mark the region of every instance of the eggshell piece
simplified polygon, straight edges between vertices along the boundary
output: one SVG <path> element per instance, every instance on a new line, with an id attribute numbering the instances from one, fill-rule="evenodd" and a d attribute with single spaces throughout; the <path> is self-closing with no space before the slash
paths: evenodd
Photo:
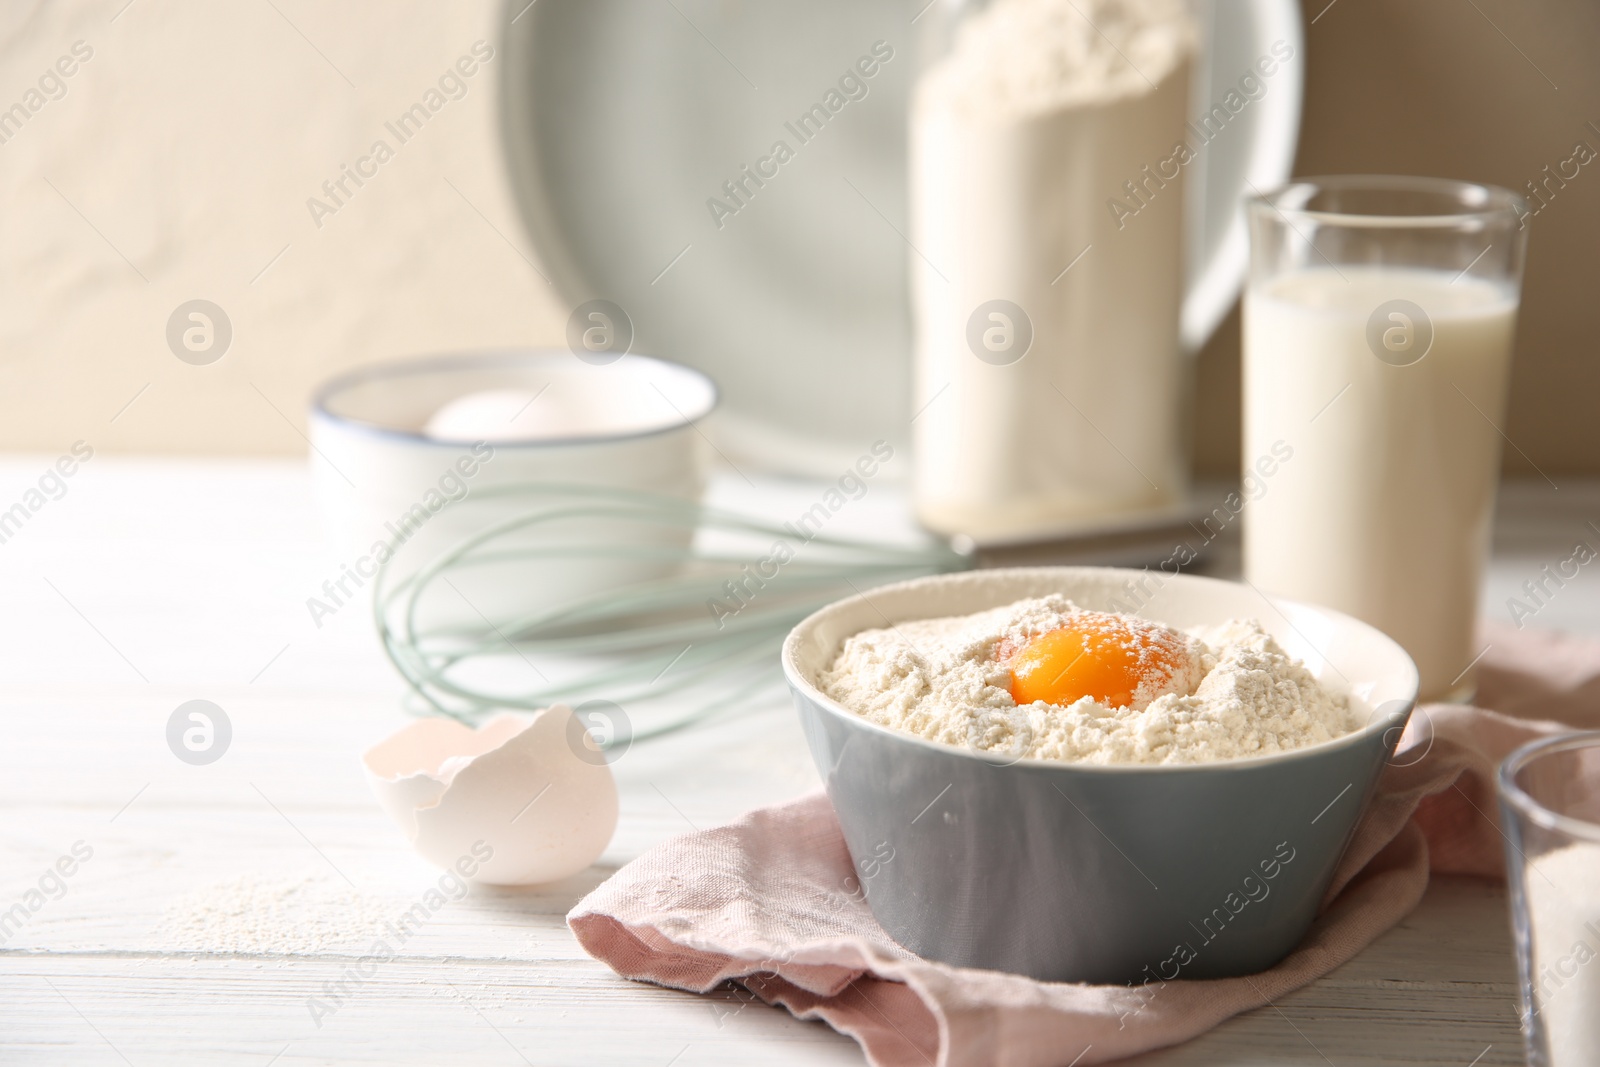
<path id="1" fill-rule="evenodd" d="M 368 783 L 381 806 L 414 843 L 417 833 L 414 814 L 417 809 L 433 806 L 454 777 L 454 768 L 446 772 L 445 765 L 460 757 L 472 758 L 497 746 L 524 728 L 526 721 L 506 714 L 477 730 L 451 719 L 435 717 L 417 719 L 368 751 L 362 758 Z"/>
<path id="2" fill-rule="evenodd" d="M 491 389 L 468 394 L 447 402 L 430 417 L 424 428 L 425 435 L 436 440 L 462 442 L 508 442 L 550 440 L 593 433 L 617 422 L 617 400 L 603 392 L 562 390 L 558 385 L 554 395 L 536 404 L 544 390 L 516 389 Z"/>
<path id="3" fill-rule="evenodd" d="M 618 807 L 616 785 L 608 764 L 581 759 L 570 747 L 568 727 L 574 712 L 558 705 L 528 717 L 503 715 L 476 730 L 448 719 L 425 719 L 414 722 L 370 750 L 364 757 L 368 780 L 381 806 L 405 830 L 417 851 L 430 861 L 486 884 L 517 885 L 556 881 L 586 868 L 604 851 L 615 829 Z"/>

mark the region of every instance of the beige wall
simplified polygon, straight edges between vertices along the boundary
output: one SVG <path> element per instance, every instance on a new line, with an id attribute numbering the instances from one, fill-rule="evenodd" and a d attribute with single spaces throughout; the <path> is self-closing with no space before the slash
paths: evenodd
<path id="1" fill-rule="evenodd" d="M 338 368 L 400 353 L 507 343 L 560 343 L 564 312 L 533 268 L 504 181 L 493 129 L 497 54 L 403 146 L 383 126 L 437 85 L 440 75 L 490 32 L 499 7 L 493 0 L 203 3 L 175 0 L 14 0 L 0 6 L 0 109 L 19 102 L 78 40 L 94 52 L 0 149 L 0 448 L 54 449 L 81 437 L 108 451 L 294 453 L 304 448 L 296 424 L 309 386 Z M 1369 0 L 1306 0 L 1308 97 L 1299 173 L 1375 171 L 1451 175 L 1521 188 L 1583 139 L 1600 149 L 1600 80 L 1600 7 L 1586 0 Z M 1546 472 L 1600 471 L 1600 434 L 1591 430 L 1600 389 L 1596 256 L 1600 251 L 1600 162 L 1587 167 L 1535 218 L 1508 434 Z M 1205 472 L 1231 471 L 1238 449 L 1238 328 L 1235 314 L 1200 358 L 1197 456 Z M 194 367 L 172 357 L 164 333 L 175 307 L 198 297 L 217 302 L 230 317 L 235 335 L 226 358 Z M 382 137 L 396 155 L 318 227 L 306 201 Z M 1508 448 L 1508 470 L 1530 469 Z"/>
<path id="2" fill-rule="evenodd" d="M 1600 152 L 1600 101 L 1600 5 L 1586 0 L 1338 0 L 1304 0 L 1307 35 L 1307 95 L 1297 174 L 1378 172 L 1444 176 L 1489 182 L 1521 191 L 1547 167 L 1569 160 L 1579 139 Z M 1509 416 L 1503 429 L 1516 447 L 1506 448 L 1506 472 L 1534 476 L 1529 459 L 1546 472 L 1600 472 L 1600 357 L 1600 159 L 1582 168 L 1533 220 Z M 1200 357 L 1197 454 L 1203 471 L 1230 472 L 1237 462 L 1239 431 L 1238 317 L 1236 312 Z"/>
<path id="3" fill-rule="evenodd" d="M 20 101 L 77 41 L 93 55 L 64 80 L 65 95 L 42 104 L 0 148 L 0 448 L 57 449 L 79 437 L 106 451 L 296 454 L 305 444 L 279 411 L 299 423 L 309 386 L 339 367 L 399 353 L 554 338 L 564 316 L 520 251 L 525 246 L 494 149 L 495 57 L 462 80 L 464 96 L 448 99 L 404 145 L 383 126 L 424 96 L 477 40 L 490 41 L 498 4 L 483 0 L 369 0 L 365 2 L 133 0 L 9 0 L 0 6 L 0 109 Z M 179 304 L 199 297 L 222 306 L 234 327 L 231 348 L 219 363 L 195 367 L 175 359 L 165 339 L 167 319 Z M 314 221 L 306 202 L 383 138 L 395 153 L 333 214 Z"/>

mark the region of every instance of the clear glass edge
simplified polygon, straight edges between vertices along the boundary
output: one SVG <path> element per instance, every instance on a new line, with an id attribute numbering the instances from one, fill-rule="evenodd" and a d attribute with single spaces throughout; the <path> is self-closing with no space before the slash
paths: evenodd
<path id="1" fill-rule="evenodd" d="M 1502 760 L 1496 772 L 1496 790 L 1501 801 L 1541 828 L 1556 831 L 1586 842 L 1600 844 L 1600 824 L 1558 813 L 1542 805 L 1523 790 L 1515 781 L 1515 775 L 1535 760 L 1551 753 L 1587 748 L 1600 748 L 1600 730 L 1576 730 L 1551 737 L 1540 738 L 1520 746 Z"/>
<path id="2" fill-rule="evenodd" d="M 1400 175 L 1365 175 L 1351 174 L 1296 177 L 1281 185 L 1246 198 L 1245 203 L 1251 211 L 1265 211 L 1282 217 L 1357 228 L 1442 228 L 1509 220 L 1519 222 L 1527 213 L 1527 199 L 1504 187 L 1462 180 Z M 1398 215 L 1363 214 L 1282 206 L 1277 200 L 1294 189 L 1310 187 L 1426 192 L 1448 195 L 1468 190 L 1480 191 L 1490 203 L 1486 207 L 1438 214 Z"/>

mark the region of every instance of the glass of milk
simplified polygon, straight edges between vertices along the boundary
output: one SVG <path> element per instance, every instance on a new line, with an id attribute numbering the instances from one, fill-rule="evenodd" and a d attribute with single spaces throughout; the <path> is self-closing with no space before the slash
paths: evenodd
<path id="1" fill-rule="evenodd" d="M 1530 1067 L 1584 1067 L 1600 1062 L 1600 730 L 1542 740 L 1520 748 L 1501 765 L 1498 782 L 1520 980 L 1523 1030 Z"/>
<path id="2" fill-rule="evenodd" d="M 1524 201 L 1506 190 L 1461 182 L 1405 177 L 1344 176 L 1300 181 L 1250 202 L 1251 269 L 1244 303 L 1244 568 L 1246 579 L 1262 590 L 1339 609 L 1377 626 L 1402 644 L 1418 665 L 1423 700 L 1467 700 L 1475 690 L 1475 633 L 1503 436 L 1505 400 L 1526 244 Z"/>

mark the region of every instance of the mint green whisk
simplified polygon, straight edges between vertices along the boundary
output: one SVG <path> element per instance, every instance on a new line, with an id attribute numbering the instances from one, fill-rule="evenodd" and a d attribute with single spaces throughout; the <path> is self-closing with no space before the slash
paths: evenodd
<path id="1" fill-rule="evenodd" d="M 510 498 L 527 504 L 415 568 L 403 548 L 381 565 L 374 584 L 374 619 L 384 651 L 410 687 L 412 711 L 445 715 L 469 723 L 497 710 L 534 710 L 558 703 L 608 702 L 623 708 L 636 725 L 629 740 L 639 741 L 699 724 L 740 705 L 779 680 L 777 649 L 793 624 L 832 600 L 894 580 L 970 568 L 974 557 L 938 542 L 910 546 L 819 534 L 666 495 L 582 485 L 530 483 L 482 490 L 473 499 Z M 573 566 L 652 564 L 658 576 L 546 602 L 536 588 L 502 618 L 480 612 L 470 621 L 429 621 L 425 600 L 464 575 L 491 581 L 530 561 Z M 671 535 L 638 543 L 582 536 L 582 530 L 636 531 L 651 528 Z"/>

